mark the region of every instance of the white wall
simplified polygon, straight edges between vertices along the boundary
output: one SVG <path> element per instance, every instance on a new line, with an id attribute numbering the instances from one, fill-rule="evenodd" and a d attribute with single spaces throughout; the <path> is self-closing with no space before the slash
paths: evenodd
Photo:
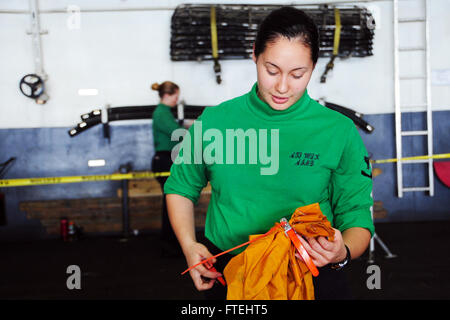
<path id="1" fill-rule="evenodd" d="M 223 82 L 220 86 L 216 84 L 211 62 L 171 62 L 170 57 L 170 20 L 175 6 L 183 2 L 178 0 L 164 1 L 113 0 L 109 1 L 64 1 L 48 0 L 39 2 L 41 29 L 49 31 L 42 38 L 44 68 L 48 76 L 46 84 L 50 100 L 44 105 L 39 105 L 22 95 L 18 88 L 19 81 L 23 75 L 34 72 L 31 36 L 26 33 L 30 26 L 30 14 L 20 13 L 29 8 L 28 0 L 0 1 L 0 128 L 57 127 L 73 127 L 79 120 L 79 116 L 96 108 L 108 104 L 112 106 L 157 104 L 158 100 L 157 94 L 149 89 L 151 82 L 171 80 L 180 85 L 185 103 L 197 105 L 213 105 L 247 92 L 256 79 L 255 67 L 251 60 L 221 61 Z M 320 84 L 319 79 L 329 59 L 320 58 L 309 87 L 310 95 L 314 98 L 324 97 L 328 100 L 357 110 L 366 114 L 394 112 L 393 72 L 392 1 L 356 2 L 361 6 L 368 6 L 375 15 L 377 22 L 375 33 L 374 56 L 363 58 L 338 59 L 333 70 L 328 76 L 326 84 Z M 431 68 L 435 70 L 450 70 L 450 33 L 450 0 L 429 0 L 431 10 Z M 448 85 L 433 85 L 432 90 L 432 100 L 433 110 L 450 110 L 450 90 Z M 67 24 L 70 15 L 64 11 L 70 5 L 78 5 L 81 10 L 79 29 L 70 29 Z M 421 66 L 416 57 L 401 59 L 404 69 L 420 71 Z M 420 95 L 416 97 L 417 87 L 412 87 L 402 96 L 405 103 L 417 103 Z M 130 8 L 157 8 L 161 10 L 151 10 L 83 12 L 84 9 L 109 9 Z M 96 96 L 78 96 L 78 90 L 82 88 L 96 88 L 100 93 Z M 409 45 L 415 41 L 414 33 L 407 30 L 401 30 L 401 36 Z M 421 15 L 420 9 L 413 4 L 404 6 L 409 15 Z M 191 1 L 187 3 L 233 3 L 233 1 Z M 286 3 L 277 1 L 249 1 L 246 3 Z M 312 1 L 295 1 L 301 3 Z"/>

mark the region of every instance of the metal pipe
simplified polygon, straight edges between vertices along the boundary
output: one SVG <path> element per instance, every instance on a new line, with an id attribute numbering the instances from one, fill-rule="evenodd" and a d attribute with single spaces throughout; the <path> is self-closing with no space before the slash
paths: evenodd
<path id="1" fill-rule="evenodd" d="M 428 1 L 425 1 L 424 3 L 425 9 L 425 35 L 426 39 L 425 44 L 426 50 L 425 54 L 426 72 L 426 88 L 427 120 L 427 128 L 428 134 L 427 138 L 428 150 L 428 156 L 433 156 L 433 133 L 432 110 L 432 96 L 431 85 L 432 87 L 431 78 L 431 55 L 430 50 L 431 46 L 430 37 L 430 24 L 429 22 L 431 18 L 430 13 L 430 5 Z M 433 162 L 430 157 L 428 164 L 429 186 L 429 195 L 434 197 L 434 175 Z"/>
<path id="2" fill-rule="evenodd" d="M 129 223 L 129 208 L 128 187 L 128 179 L 124 179 L 123 181 L 122 179 L 122 221 L 123 219 L 122 228 L 122 237 L 126 240 L 129 236 L 129 230 L 130 232 Z M 132 170 L 131 166 L 131 162 L 126 164 L 119 167 L 119 172 L 124 174 L 128 173 Z"/>
<path id="3" fill-rule="evenodd" d="M 122 234 L 123 232 L 123 237 L 126 238 L 129 236 L 129 220 L 128 199 L 128 181 L 130 180 L 123 180 L 122 183 L 122 202 L 123 222 L 123 227 Z"/>
<path id="4" fill-rule="evenodd" d="M 32 37 L 33 55 L 35 67 L 35 73 L 39 76 L 45 81 L 48 77 L 43 67 L 42 47 L 41 42 L 41 32 L 40 26 L 38 4 L 37 0 L 30 0 L 29 2 L 30 8 L 30 12 L 29 10 L 31 20 L 30 21 L 30 33 Z"/>
<path id="5" fill-rule="evenodd" d="M 104 8 L 82 9 L 80 7 L 80 12 L 88 13 L 101 12 L 125 12 L 130 11 L 128 12 L 137 11 L 170 11 L 175 10 L 175 7 L 143 7 L 139 8 Z M 31 12 L 28 10 L 0 10 L 0 14 L 28 14 Z M 51 9 L 47 10 L 39 10 L 39 13 L 44 14 L 62 13 L 65 14 L 68 12 L 67 9 Z"/>
<path id="6" fill-rule="evenodd" d="M 398 197 L 401 198 L 403 197 L 403 185 L 402 156 L 401 114 L 400 107 L 400 94 L 399 71 L 399 53 L 398 46 L 399 48 L 398 29 L 398 0 L 394 0 L 393 7 L 394 30 L 393 34 L 394 50 L 394 92 L 395 114 L 395 128 L 396 146 L 397 168 L 397 189 Z"/>
<path id="7" fill-rule="evenodd" d="M 80 12 L 88 13 L 101 12 L 122 12 L 145 11 L 172 11 L 176 9 L 176 6 L 163 6 L 159 7 L 147 7 L 125 8 L 103 8 L 81 9 L 80 7 Z M 276 6 L 285 5 L 296 6 L 319 5 L 330 4 L 328 5 L 344 4 L 351 4 L 379 2 L 392 2 L 392 0 L 346 0 L 338 1 L 322 0 L 318 0 L 314 2 L 310 2 L 294 1 L 295 2 L 277 4 Z M 28 14 L 31 12 L 28 10 L 0 10 L 0 14 Z M 39 10 L 39 13 L 47 14 L 58 13 L 67 13 L 67 9 L 49 9 L 47 10 Z M 250 6 L 270 6 L 270 4 L 244 4 Z M 211 3 L 195 3 L 195 5 L 211 5 Z M 240 4 L 228 3 L 223 4 L 226 5 L 238 5 Z"/>

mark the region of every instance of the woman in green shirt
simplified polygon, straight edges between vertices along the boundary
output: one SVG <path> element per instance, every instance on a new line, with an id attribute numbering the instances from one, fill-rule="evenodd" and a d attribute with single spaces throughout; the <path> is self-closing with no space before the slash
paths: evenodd
<path id="1" fill-rule="evenodd" d="M 151 88 L 159 93 L 160 102 L 152 114 L 152 130 L 155 153 L 152 159 L 151 171 L 156 172 L 169 172 L 172 165 L 171 151 L 176 142 L 171 140 L 171 135 L 173 131 L 181 127 L 176 120 L 171 111 L 177 104 L 180 92 L 179 86 L 170 81 L 166 81 L 160 84 L 156 83 L 152 84 Z M 162 255 L 165 256 L 178 254 L 179 250 L 178 243 L 168 218 L 166 198 L 163 196 L 162 218 L 161 237 L 163 242 Z M 157 177 L 164 195 L 164 187 L 167 177 Z"/>
<path id="2" fill-rule="evenodd" d="M 257 72 L 257 81 L 249 93 L 225 102 L 215 107 L 206 108 L 184 139 L 179 156 L 171 169 L 171 174 L 165 186 L 170 220 L 189 266 L 248 240 L 248 235 L 264 233 L 283 217 L 289 218 L 296 208 L 318 202 L 321 210 L 335 229 L 335 241 L 331 242 L 323 237 L 301 240 L 316 266 L 320 268 L 320 274 L 314 281 L 315 299 L 348 299 L 346 282 L 342 272 L 335 271 L 362 254 L 367 247 L 374 230 L 370 209 L 373 202 L 371 195 L 372 186 L 371 169 L 366 150 L 355 126 L 350 119 L 321 105 L 308 96 L 307 87 L 319 56 L 319 43 L 317 26 L 303 11 L 288 6 L 271 12 L 260 25 L 254 47 L 253 56 Z M 197 289 L 204 290 L 212 298 L 226 298 L 226 289 L 204 278 L 217 279 L 232 255 L 219 257 L 215 266 L 218 272 L 212 272 L 201 265 L 191 270 L 190 274 Z M 212 193 L 205 224 L 206 243 L 196 241 L 193 209 L 202 188 L 210 181 Z M 204 137 L 197 137 L 201 130 Z M 199 159 L 200 151 L 204 157 Z"/>

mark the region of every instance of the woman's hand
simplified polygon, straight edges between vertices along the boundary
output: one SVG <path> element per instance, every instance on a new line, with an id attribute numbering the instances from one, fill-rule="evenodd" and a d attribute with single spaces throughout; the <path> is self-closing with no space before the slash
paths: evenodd
<path id="1" fill-rule="evenodd" d="M 211 289 L 215 282 L 218 277 L 223 276 L 218 272 L 214 272 L 206 269 L 214 264 L 216 262 L 216 258 L 204 264 L 200 265 L 193 269 L 189 271 L 191 277 L 197 290 L 201 291 Z M 188 266 L 190 267 L 208 258 L 212 257 L 212 254 L 208 250 L 202 243 L 194 242 L 188 246 L 185 251 L 185 255 Z M 208 278 L 212 280 L 206 280 L 203 278 Z"/>
<path id="2" fill-rule="evenodd" d="M 208 258 L 212 257 L 212 255 L 204 245 L 196 241 L 195 232 L 194 205 L 191 200 L 182 196 L 175 194 L 168 194 L 166 197 L 169 218 L 173 229 L 184 253 L 188 266 L 190 267 Z M 211 271 L 206 268 L 205 265 L 200 265 L 190 271 L 190 275 L 193 280 L 195 287 L 199 290 L 205 290 L 209 289 L 214 285 L 215 279 L 221 276 L 220 273 Z M 209 268 L 216 260 L 214 260 L 207 262 Z M 212 279 L 206 282 L 202 277 Z"/>
<path id="3" fill-rule="evenodd" d="M 347 253 L 341 232 L 335 228 L 335 236 L 333 242 L 327 240 L 327 238 L 322 236 L 317 238 L 306 238 L 306 241 L 303 237 L 299 237 L 302 244 L 305 248 L 312 260 L 316 267 L 322 267 L 328 264 L 332 263 L 336 263 L 341 261 L 345 259 Z M 298 254 L 295 255 L 299 258 L 301 257 Z"/>

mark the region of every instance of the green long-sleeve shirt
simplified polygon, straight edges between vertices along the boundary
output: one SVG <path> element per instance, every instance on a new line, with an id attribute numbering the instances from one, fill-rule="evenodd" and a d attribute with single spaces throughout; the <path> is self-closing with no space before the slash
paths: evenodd
<path id="1" fill-rule="evenodd" d="M 325 107 L 310 98 L 307 92 L 293 105 L 285 110 L 274 110 L 257 96 L 257 83 L 249 93 L 205 110 L 186 135 L 176 162 L 182 162 L 172 166 L 170 176 L 165 185 L 165 194 L 180 194 L 196 203 L 203 187 L 210 181 L 212 190 L 205 226 L 205 236 L 219 248 L 225 250 L 247 241 L 249 235 L 265 232 L 283 217 L 289 218 L 296 208 L 318 202 L 322 211 L 336 228 L 342 231 L 352 227 L 367 228 L 373 235 L 374 231 L 370 208 L 373 204 L 371 193 L 372 189 L 371 168 L 363 142 L 353 122 L 341 114 Z M 245 144 L 239 143 L 237 136 L 244 137 Z M 195 157 L 196 152 L 207 157 Z M 237 255 L 244 249 L 233 251 Z M 187 159 L 183 154 L 191 154 Z"/>
<path id="2" fill-rule="evenodd" d="M 170 106 L 160 103 L 155 109 L 152 117 L 153 119 L 152 128 L 155 151 L 171 151 L 174 146 L 179 142 L 176 141 L 171 141 L 171 136 L 172 132 L 176 129 L 181 128 L 174 117 L 170 110 Z"/>

